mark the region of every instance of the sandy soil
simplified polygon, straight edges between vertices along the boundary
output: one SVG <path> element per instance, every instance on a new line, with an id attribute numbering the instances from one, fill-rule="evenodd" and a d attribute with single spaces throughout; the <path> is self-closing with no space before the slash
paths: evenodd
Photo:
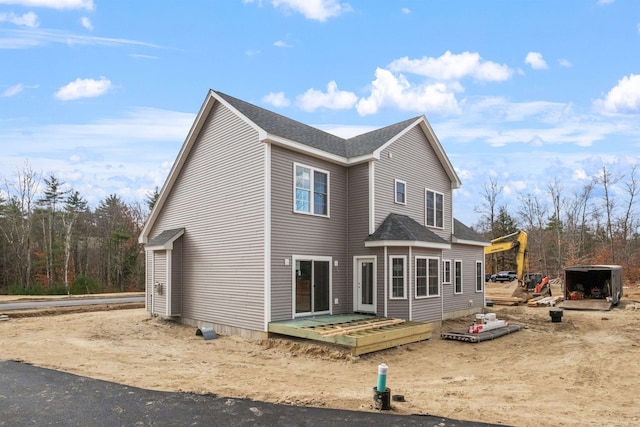
<path id="1" fill-rule="evenodd" d="M 384 362 L 389 366 L 388 383 L 393 395 L 403 394 L 406 402 L 392 402 L 391 412 L 401 414 L 428 414 L 459 419 L 523 426 L 634 426 L 640 424 L 640 374 L 639 353 L 640 309 L 632 310 L 634 301 L 640 301 L 640 289 L 625 289 L 626 296 L 619 307 L 609 312 L 565 311 L 561 323 L 551 322 L 547 308 L 497 306 L 490 309 L 503 319 L 526 326 L 522 331 L 495 340 L 474 344 L 442 340 L 437 330 L 430 340 L 353 358 L 344 349 L 293 339 L 274 339 L 258 342 L 228 336 L 206 341 L 195 335 L 196 328 L 149 317 L 143 309 L 135 309 L 15 318 L 0 322 L 0 359 L 11 359 L 91 377 L 149 389 L 203 393 L 288 404 L 373 411 L 372 391 L 377 379 L 377 366 Z M 467 328 L 473 317 L 444 322 L 443 330 Z"/>

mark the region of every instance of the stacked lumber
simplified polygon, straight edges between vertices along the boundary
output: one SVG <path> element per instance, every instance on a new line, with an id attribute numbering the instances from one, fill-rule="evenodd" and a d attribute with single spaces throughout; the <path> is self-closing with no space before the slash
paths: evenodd
<path id="1" fill-rule="evenodd" d="M 527 305 L 531 307 L 551 307 L 564 300 L 563 296 L 551 296 L 549 297 L 537 297 L 532 299 L 528 301 Z"/>
<path id="2" fill-rule="evenodd" d="M 486 299 L 492 301 L 494 305 L 507 305 L 509 306 L 518 305 L 521 303 L 526 302 L 521 298 L 509 296 L 490 295 L 486 295 Z"/>

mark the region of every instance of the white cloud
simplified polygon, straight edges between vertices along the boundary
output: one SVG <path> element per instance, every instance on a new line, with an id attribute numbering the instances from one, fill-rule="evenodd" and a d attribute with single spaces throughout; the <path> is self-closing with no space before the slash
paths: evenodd
<path id="1" fill-rule="evenodd" d="M 254 50 L 250 49 L 245 51 L 245 55 L 250 57 L 258 55 L 261 53 L 259 50 Z"/>
<path id="2" fill-rule="evenodd" d="M 448 50 L 444 54 L 437 58 L 431 57 L 424 57 L 420 59 L 411 59 L 404 57 L 393 61 L 389 66 L 390 70 L 396 72 L 407 72 L 440 80 L 457 80 L 466 77 L 471 77 L 477 80 L 486 81 L 503 81 L 509 79 L 514 72 L 506 65 L 483 60 L 478 53 L 464 52 L 460 54 L 453 54 Z"/>
<path id="3" fill-rule="evenodd" d="M 23 26 L 31 28 L 35 28 L 39 26 L 39 20 L 37 15 L 32 12 L 28 12 L 22 15 L 17 15 L 11 12 L 12 13 L 0 13 L 0 22 L 9 22 L 19 26 Z"/>
<path id="4" fill-rule="evenodd" d="M 603 99 L 593 102 L 596 108 L 606 113 L 631 113 L 640 111 L 640 75 L 631 74 L 620 79 L 617 85 L 611 89 Z"/>
<path id="5" fill-rule="evenodd" d="M 402 75 L 396 76 L 389 70 L 378 68 L 375 73 L 376 78 L 372 83 L 371 94 L 366 98 L 361 98 L 356 105 L 358 113 L 363 116 L 377 113 L 381 107 L 392 107 L 403 111 L 422 112 L 436 111 L 443 114 L 458 112 L 459 108 L 457 101 L 451 89 L 443 83 L 439 83 L 428 85 L 413 85 Z"/>
<path id="6" fill-rule="evenodd" d="M 14 96 L 18 94 L 23 91 L 24 87 L 23 83 L 19 83 L 17 84 L 12 86 L 8 88 L 2 93 L 2 97 L 9 97 Z"/>
<path id="7" fill-rule="evenodd" d="M 53 43 L 69 45 L 78 45 L 107 46 L 114 47 L 126 45 L 133 46 L 139 46 L 155 48 L 159 48 L 160 46 L 149 43 L 134 40 L 77 35 L 69 32 L 53 30 L 42 30 L 38 29 L 26 31 L 17 29 L 3 32 L 9 36 L 0 39 L 0 49 L 19 49 L 43 46 Z"/>
<path id="8" fill-rule="evenodd" d="M 322 22 L 326 21 L 329 18 L 335 17 L 353 10 L 348 3 L 341 3 L 337 0 L 272 0 L 271 3 L 276 8 L 281 7 L 286 10 L 291 10 L 302 14 L 305 18 Z"/>
<path id="9" fill-rule="evenodd" d="M 411 12 L 411 10 L 409 8 L 403 7 L 401 10 L 402 13 L 405 14 L 410 14 Z"/>
<path id="10" fill-rule="evenodd" d="M 297 106 L 306 111 L 314 111 L 319 108 L 325 108 L 335 110 L 351 109 L 358 101 L 358 97 L 352 92 L 338 90 L 337 83 L 334 81 L 330 81 L 327 85 L 327 93 L 313 89 L 309 89 L 303 94 L 298 96 L 296 102 Z"/>
<path id="11" fill-rule="evenodd" d="M 284 92 L 278 92 L 276 93 L 272 92 L 262 98 L 263 102 L 267 103 L 276 107 L 286 107 L 290 105 L 290 100 L 286 98 Z"/>
<path id="12" fill-rule="evenodd" d="M 89 30 L 92 31 L 93 29 L 93 25 L 89 17 L 82 17 L 81 20 L 81 24 L 84 28 Z"/>
<path id="13" fill-rule="evenodd" d="M 559 65 L 566 68 L 569 68 L 573 66 L 573 64 L 569 61 L 565 59 L 561 59 L 559 60 L 558 61 Z"/>
<path id="14" fill-rule="evenodd" d="M 98 96 L 105 94 L 112 86 L 111 81 L 102 76 L 100 80 L 88 79 L 82 79 L 78 78 L 74 81 L 61 88 L 55 93 L 55 97 L 65 101 Z"/>
<path id="15" fill-rule="evenodd" d="M 537 52 L 529 52 L 526 57 L 524 62 L 530 65 L 534 69 L 540 70 L 541 69 L 548 69 L 548 66 L 541 53 Z"/>
<path id="16" fill-rule="evenodd" d="M 95 6 L 93 0 L 0 0 L 0 4 L 5 4 L 18 5 L 28 7 L 38 7 L 58 9 L 79 9 L 94 10 Z"/>
<path id="17" fill-rule="evenodd" d="M 601 5 L 609 4 L 614 2 L 616 0 L 598 0 L 598 4 Z"/>
<path id="18" fill-rule="evenodd" d="M 292 45 L 287 43 L 287 42 L 280 40 L 277 41 L 273 43 L 274 46 L 282 48 L 289 48 L 293 47 Z"/>

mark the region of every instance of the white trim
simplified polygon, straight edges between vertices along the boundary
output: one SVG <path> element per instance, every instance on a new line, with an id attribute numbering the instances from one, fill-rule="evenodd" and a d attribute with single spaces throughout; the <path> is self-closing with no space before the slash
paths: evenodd
<path id="1" fill-rule="evenodd" d="M 475 287 L 475 292 L 478 293 L 484 292 L 485 283 L 484 278 L 484 262 L 479 260 L 476 260 L 475 265 L 475 284 L 474 289 Z M 479 291 L 478 288 L 478 265 L 480 265 L 480 285 L 481 289 Z"/>
<path id="2" fill-rule="evenodd" d="M 388 249 L 385 245 L 384 250 L 384 271 L 383 275 L 384 287 L 384 317 L 388 317 L 388 295 L 387 291 L 388 287 Z"/>
<path id="3" fill-rule="evenodd" d="M 332 314 L 333 303 L 332 296 L 333 280 L 332 282 L 333 266 L 332 256 L 300 255 L 292 255 L 292 310 L 292 318 L 303 317 L 315 315 Z M 300 313 L 296 312 L 296 261 L 324 261 L 329 263 L 329 310 L 325 311 L 315 311 Z M 311 295 L 313 296 L 313 293 L 311 289 Z M 313 297 L 312 301 L 313 304 Z"/>
<path id="4" fill-rule="evenodd" d="M 407 255 L 389 255 L 389 289 L 389 293 L 388 298 L 394 300 L 403 300 L 407 299 Z M 403 259 L 403 297 L 393 297 L 393 259 Z"/>
<path id="5" fill-rule="evenodd" d="M 453 263 L 453 270 L 452 277 L 453 287 L 453 291 L 455 295 L 463 294 L 464 292 L 464 268 L 463 261 L 461 260 L 455 260 L 454 258 Z M 459 293 L 456 289 L 456 263 L 460 263 L 460 290 Z"/>
<path id="6" fill-rule="evenodd" d="M 428 227 L 440 229 L 444 229 L 445 219 L 445 194 L 441 192 L 427 188 L 425 188 L 424 197 L 424 221 L 425 227 Z M 429 192 L 434 193 L 434 224 L 432 225 L 428 223 L 427 218 L 427 195 Z M 436 195 L 442 195 L 442 226 L 437 226 L 436 209 Z"/>
<path id="7" fill-rule="evenodd" d="M 413 303 L 412 286 L 412 270 L 411 266 L 412 256 L 412 247 L 409 247 L 408 261 L 409 265 L 407 267 L 407 294 L 409 301 L 409 321 L 411 321 L 413 316 L 412 317 L 413 311 L 413 306 L 412 301 Z"/>
<path id="8" fill-rule="evenodd" d="M 272 304 L 271 285 L 271 232 L 272 234 L 271 222 L 271 144 L 265 144 L 264 167 L 264 172 L 265 176 L 264 183 L 264 247 L 263 252 L 264 274 L 264 331 L 268 331 L 268 326 L 271 320 L 271 308 Z"/>
<path id="9" fill-rule="evenodd" d="M 407 185 L 406 181 L 400 180 L 398 179 L 394 179 L 394 203 L 403 205 L 407 205 Z M 404 201 L 399 201 L 398 198 L 398 184 L 402 184 L 404 188 L 403 187 L 404 192 L 403 190 Z"/>
<path id="10" fill-rule="evenodd" d="M 358 263 L 361 261 L 366 261 L 370 260 L 373 264 L 373 304 L 373 313 L 377 313 L 377 255 L 359 255 L 353 257 L 353 305 L 354 311 L 359 311 L 359 304 L 358 297 L 357 284 L 359 276 L 359 272 Z"/>
<path id="11" fill-rule="evenodd" d="M 452 282 L 452 263 L 451 259 L 442 259 L 442 284 L 451 284 Z M 449 267 L 449 276 L 448 281 L 445 281 L 445 272 L 444 263 L 448 263 Z"/>
<path id="12" fill-rule="evenodd" d="M 375 231 L 375 162 L 369 162 L 369 170 L 368 168 L 369 176 L 369 230 L 369 234 L 373 234 Z"/>
<path id="13" fill-rule="evenodd" d="M 431 256 L 416 256 L 414 261 L 415 281 L 415 299 L 425 299 L 439 297 L 441 296 L 441 282 L 440 278 L 441 270 L 441 259 L 437 257 Z M 427 262 L 426 269 L 426 295 L 417 295 L 417 265 L 419 259 L 423 259 Z M 437 294 L 430 294 L 429 290 L 430 288 L 429 261 L 434 259 L 437 263 L 437 275 L 438 279 Z"/>
<path id="14" fill-rule="evenodd" d="M 365 241 L 365 247 L 418 247 L 422 248 L 443 249 L 451 249 L 451 245 L 447 243 L 437 243 L 421 241 L 397 240 L 380 240 L 376 241 Z"/>
<path id="15" fill-rule="evenodd" d="M 297 214 L 311 215 L 313 216 L 329 218 L 330 216 L 330 172 L 319 168 L 296 162 L 293 162 L 293 212 Z M 296 194 L 297 190 L 296 179 L 297 175 L 296 174 L 298 167 L 310 170 L 310 189 L 309 212 L 297 210 L 297 203 Z M 326 198 L 326 206 L 327 214 L 318 214 L 314 213 L 314 196 L 315 192 L 314 183 L 314 172 L 319 172 L 326 175 Z"/>
<path id="16" fill-rule="evenodd" d="M 155 286 L 154 288 L 155 280 L 155 260 L 154 253 L 155 252 L 151 251 L 151 287 L 150 291 L 151 295 L 151 312 L 150 310 L 151 315 L 155 315 L 155 290 L 154 292 Z"/>
<path id="17" fill-rule="evenodd" d="M 486 247 L 491 246 L 491 243 L 487 242 L 481 242 L 469 240 L 459 239 L 454 236 L 452 236 L 452 243 L 468 245 Z"/>

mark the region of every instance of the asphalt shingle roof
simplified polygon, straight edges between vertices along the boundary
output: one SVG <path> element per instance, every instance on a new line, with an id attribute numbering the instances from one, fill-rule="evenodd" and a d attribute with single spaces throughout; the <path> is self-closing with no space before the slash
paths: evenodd
<path id="1" fill-rule="evenodd" d="M 419 118 L 417 117 L 347 139 L 339 137 L 265 109 L 218 91 L 213 91 L 219 96 L 269 134 L 292 140 L 326 152 L 348 158 L 372 153 Z"/>
<path id="2" fill-rule="evenodd" d="M 161 246 L 174 239 L 176 235 L 184 231 L 184 228 L 177 228 L 179 229 L 164 230 L 157 236 L 149 240 L 146 244 L 146 246 Z"/>
<path id="3" fill-rule="evenodd" d="M 405 215 L 391 213 L 387 217 L 374 233 L 368 236 L 364 241 L 382 241 L 387 240 L 414 241 L 418 241 L 442 244 L 449 244 L 449 242 L 440 237 L 430 230 L 413 219 Z"/>
<path id="4" fill-rule="evenodd" d="M 454 231 L 453 235 L 460 240 L 464 240 L 478 242 L 488 243 L 487 240 L 475 231 L 458 220 L 454 218 Z"/>

